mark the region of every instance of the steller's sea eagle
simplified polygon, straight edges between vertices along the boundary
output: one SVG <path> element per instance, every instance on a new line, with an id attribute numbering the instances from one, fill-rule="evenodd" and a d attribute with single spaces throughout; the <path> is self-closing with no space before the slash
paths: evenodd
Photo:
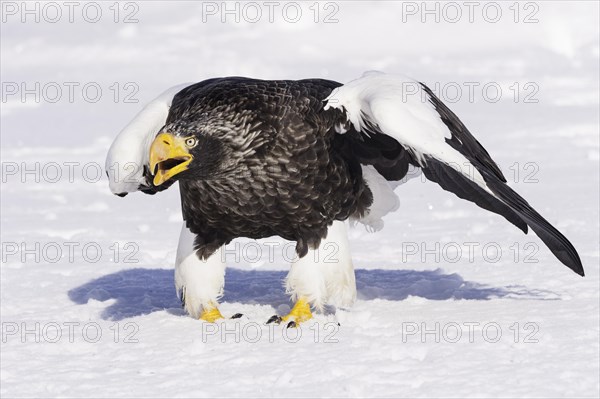
<path id="1" fill-rule="evenodd" d="M 375 230 L 382 228 L 382 216 L 398 208 L 398 199 L 393 189 L 405 178 L 410 167 L 420 168 L 428 180 L 436 182 L 444 189 L 487 210 L 500 215 L 526 233 L 530 226 L 559 260 L 579 275 L 585 275 L 580 259 L 571 243 L 510 187 L 498 166 L 460 120 L 423 84 L 403 76 L 372 72 L 346 84 L 320 79 L 268 81 L 238 77 L 216 78 L 172 88 L 147 105 L 119 135 L 111 147 L 106 162 L 112 192 L 119 195 L 138 190 L 155 194 L 179 180 L 184 225 L 181 232 L 175 268 L 176 288 L 187 312 L 206 321 L 214 321 L 222 317 L 217 305 L 223 290 L 225 267 L 222 254 L 223 247 L 236 237 L 261 238 L 276 235 L 296 242 L 297 255 L 286 280 L 286 289 L 296 303 L 287 317 L 271 319 L 294 325 L 311 318 L 311 309 L 322 309 L 323 305 L 350 306 L 356 297 L 355 280 L 344 221 L 348 219 L 360 222 Z M 339 247 L 337 263 L 326 263 L 312 253 L 333 242 Z"/>

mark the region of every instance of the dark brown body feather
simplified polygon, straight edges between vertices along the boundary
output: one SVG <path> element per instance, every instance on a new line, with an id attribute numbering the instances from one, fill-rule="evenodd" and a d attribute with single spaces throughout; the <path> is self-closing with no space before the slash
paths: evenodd
<path id="1" fill-rule="evenodd" d="M 211 79 L 189 87 L 175 96 L 167 123 L 174 127 L 196 121 L 197 130 L 227 146 L 214 144 L 212 152 L 210 139 L 200 156 L 209 157 L 217 152 L 220 159 L 213 159 L 215 164 L 227 159 L 224 166 L 211 172 L 201 172 L 181 174 L 180 185 L 183 215 L 189 229 L 197 235 L 196 244 L 198 256 L 205 258 L 221 246 L 238 237 L 261 238 L 276 235 L 297 242 L 296 252 L 302 257 L 309 247 L 317 247 L 332 222 L 362 215 L 372 203 L 372 195 L 363 178 L 359 160 L 352 156 L 344 137 L 335 133 L 334 126 L 345 119 L 340 111 L 323 111 L 323 101 L 339 83 L 323 80 L 281 81 L 264 81 L 241 78 Z"/>

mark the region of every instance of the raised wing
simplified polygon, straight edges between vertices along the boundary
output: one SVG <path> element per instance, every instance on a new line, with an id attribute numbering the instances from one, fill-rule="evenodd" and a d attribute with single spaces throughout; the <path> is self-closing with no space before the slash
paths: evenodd
<path id="1" fill-rule="evenodd" d="M 152 185 L 149 170 L 149 150 L 152 142 L 157 133 L 164 125 L 167 119 L 173 98 L 179 92 L 191 84 L 187 83 L 172 87 L 164 92 L 144 107 L 126 127 L 121 131 L 112 144 L 106 158 L 105 167 L 109 180 L 109 185 L 112 192 L 117 195 L 123 196 L 128 193 L 140 190 L 153 195 L 158 189 Z"/>
<path id="2" fill-rule="evenodd" d="M 428 179 L 437 183 L 444 189 L 487 210 L 499 214 L 526 233 L 529 225 L 560 261 L 578 274 L 585 275 L 577 251 L 567 239 L 506 184 L 503 174 L 484 148 L 471 134 L 461 121 L 423 84 L 406 77 L 371 72 L 334 90 L 326 100 L 325 109 L 334 108 L 342 110 L 347 118 L 347 124 L 338 126 L 338 133 L 352 133 L 358 131 L 367 143 L 375 138 L 381 142 L 383 136 L 396 141 L 407 153 L 397 152 L 406 161 L 400 162 L 396 168 L 399 172 L 378 170 L 387 180 L 396 180 L 404 173 L 408 153 L 408 162 L 420 168 Z"/>

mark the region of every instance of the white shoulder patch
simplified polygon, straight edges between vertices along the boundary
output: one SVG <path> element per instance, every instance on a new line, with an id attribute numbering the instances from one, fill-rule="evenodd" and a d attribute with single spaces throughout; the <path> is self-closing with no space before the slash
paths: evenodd
<path id="1" fill-rule="evenodd" d="M 356 130 L 362 131 L 365 126 L 365 120 L 377 125 L 382 132 L 396 140 L 411 153 L 421 167 L 425 166 L 426 158 L 434 158 L 452 167 L 490 193 L 480 173 L 475 170 L 470 176 L 463 166 L 470 163 L 465 156 L 445 142 L 452 134 L 431 102 L 429 96 L 418 81 L 405 76 L 380 73 L 369 73 L 361 77 L 335 89 L 326 99 L 325 110 L 330 108 L 345 109 L 348 119 Z"/>
<path id="2" fill-rule="evenodd" d="M 105 166 L 108 175 L 110 188 L 113 194 L 127 193 L 137 191 L 140 185 L 145 183 L 143 175 L 144 165 L 148 165 L 149 148 L 156 134 L 165 124 L 173 98 L 178 92 L 191 85 L 191 83 L 185 83 L 171 88 L 164 92 L 144 107 L 126 127 L 121 131 L 112 144 L 107 155 Z"/>

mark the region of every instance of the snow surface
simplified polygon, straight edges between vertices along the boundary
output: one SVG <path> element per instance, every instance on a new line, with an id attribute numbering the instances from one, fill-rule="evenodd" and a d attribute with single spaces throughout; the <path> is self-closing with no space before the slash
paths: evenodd
<path id="1" fill-rule="evenodd" d="M 293 25 L 276 13 L 274 22 L 220 22 L 220 15 L 203 22 L 202 3 L 137 2 L 137 24 L 113 23 L 112 2 L 102 3 L 103 19 L 95 24 L 85 22 L 76 11 L 74 24 L 64 20 L 38 23 L 3 14 L 1 60 L 3 89 L 1 131 L 2 185 L 1 350 L 1 397 L 309 397 L 599 397 L 599 59 L 598 2 L 537 2 L 539 23 L 513 23 L 510 3 L 501 3 L 504 17 L 497 24 L 486 22 L 475 12 L 475 22 L 421 22 L 418 16 L 403 22 L 401 2 L 338 2 L 337 24 L 313 23 L 309 3 L 302 3 L 305 18 Z M 112 195 L 100 167 L 113 137 L 150 99 L 174 84 L 217 76 L 242 75 L 263 78 L 323 77 L 345 82 L 373 69 L 404 73 L 432 86 L 456 81 L 464 90 L 462 99 L 450 105 L 501 166 L 514 188 L 571 240 L 581 255 L 587 277 L 581 278 L 562 266 L 533 234 L 524 235 L 505 221 L 417 178 L 400 187 L 400 211 L 386 217 L 384 230 L 373 235 L 357 227 L 350 234 L 359 294 L 355 307 L 320 316 L 297 331 L 263 325 L 270 316 L 290 309 L 281 283 L 288 269 L 282 239 L 264 239 L 257 248 L 250 240 L 240 239 L 230 245 L 223 314 L 244 313 L 244 318 L 212 326 L 185 316 L 175 295 L 172 270 L 181 221 L 177 188 L 150 197 L 137 192 L 122 199 Z M 90 104 L 77 89 L 72 103 L 64 96 L 56 102 L 7 95 L 5 83 L 97 83 L 104 89 L 100 101 Z M 465 82 L 498 82 L 504 90 L 500 102 L 489 102 L 475 89 L 475 102 L 468 101 Z M 126 82 L 136 83 L 138 103 L 123 103 Z M 536 83 L 538 103 L 524 103 L 526 82 Z M 109 87 L 116 81 L 124 92 L 116 103 Z M 520 82 L 520 101 L 514 102 L 509 86 Z M 520 18 L 531 12 L 522 4 Z M 56 183 L 56 163 L 63 169 Z M 94 262 L 97 247 L 103 256 Z M 39 173 L 25 174 L 38 165 Z"/>

